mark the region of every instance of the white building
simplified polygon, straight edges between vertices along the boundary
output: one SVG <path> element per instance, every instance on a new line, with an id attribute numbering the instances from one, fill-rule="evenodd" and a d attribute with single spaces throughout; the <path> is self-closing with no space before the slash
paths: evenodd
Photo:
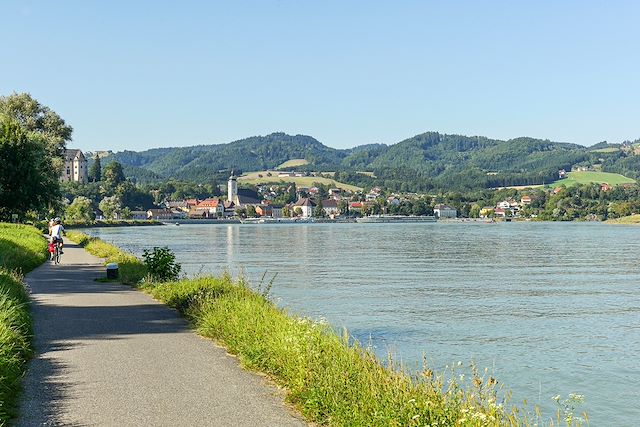
<path id="1" fill-rule="evenodd" d="M 148 216 L 148 212 L 146 211 L 131 211 L 131 219 L 134 220 L 147 220 Z"/>
<path id="2" fill-rule="evenodd" d="M 457 216 L 457 211 L 456 209 L 444 204 L 439 204 L 434 207 L 434 215 L 438 218 L 456 218 Z"/>
<path id="3" fill-rule="evenodd" d="M 87 161 L 81 150 L 77 149 L 66 149 L 64 153 L 65 163 L 61 174 L 60 181 L 65 182 L 73 182 L 88 183 L 88 172 Z"/>
<path id="4" fill-rule="evenodd" d="M 308 198 L 300 198 L 293 206 L 294 212 L 298 206 L 301 210 L 301 216 L 304 218 L 308 218 L 313 216 L 313 210 L 316 206 L 315 202 Z"/>
<path id="5" fill-rule="evenodd" d="M 325 199 L 327 200 L 322 200 L 322 207 L 326 216 L 331 216 L 329 217 L 335 216 L 339 214 L 338 204 L 336 200 L 332 199 Z"/>

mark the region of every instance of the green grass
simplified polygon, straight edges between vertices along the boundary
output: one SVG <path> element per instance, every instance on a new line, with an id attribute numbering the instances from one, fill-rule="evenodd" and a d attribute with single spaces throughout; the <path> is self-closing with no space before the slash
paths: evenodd
<path id="1" fill-rule="evenodd" d="M 321 184 L 343 189 L 344 190 L 354 192 L 362 191 L 363 188 L 339 182 L 333 179 L 320 176 L 312 177 L 278 177 L 279 171 L 259 171 L 257 172 L 253 172 L 243 175 L 238 178 L 238 183 L 253 185 L 269 183 L 288 182 L 294 182 L 298 185 L 304 187 L 311 187 L 315 183 Z M 269 172 L 273 176 L 267 176 Z"/>
<path id="2" fill-rule="evenodd" d="M 616 147 L 609 147 L 600 149 L 592 150 L 591 151 L 591 152 L 596 153 L 612 153 L 620 151 L 620 148 Z"/>
<path id="3" fill-rule="evenodd" d="M 279 170 L 290 168 L 294 168 L 298 166 L 302 166 L 310 163 L 305 159 L 293 159 L 286 161 L 275 168 Z"/>
<path id="4" fill-rule="evenodd" d="M 618 185 L 622 184 L 635 183 L 635 180 L 616 173 L 586 171 L 582 172 L 569 172 L 566 178 L 558 180 L 549 185 L 552 187 L 557 187 L 563 185 L 568 187 L 579 184 L 604 183 L 611 185 Z"/>
<path id="5" fill-rule="evenodd" d="M 15 416 L 17 400 L 20 388 L 20 381 L 26 369 L 26 362 L 32 352 L 31 347 L 32 327 L 28 304 L 29 298 L 23 283 L 23 274 L 31 270 L 47 259 L 46 242 L 39 230 L 33 227 L 29 226 L 0 223 L 0 425 L 6 425 L 11 417 Z"/>
<path id="6" fill-rule="evenodd" d="M 125 252 L 116 247 L 97 238 L 93 238 L 82 233 L 73 231 L 66 232 L 68 238 L 84 248 L 90 253 L 101 258 L 105 258 L 107 264 L 114 262 L 118 264 L 120 281 L 125 284 L 131 285 L 135 285 L 146 276 L 147 272 L 145 266 L 138 258 L 131 254 Z"/>

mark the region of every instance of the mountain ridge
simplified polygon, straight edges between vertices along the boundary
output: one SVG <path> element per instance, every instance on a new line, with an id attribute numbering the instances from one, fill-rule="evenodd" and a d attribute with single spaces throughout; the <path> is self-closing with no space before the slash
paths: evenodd
<path id="1" fill-rule="evenodd" d="M 310 135 L 290 135 L 279 131 L 263 136 L 254 136 L 222 144 L 156 148 L 140 151 L 123 151 L 114 153 L 103 161 L 116 160 L 123 164 L 125 171 L 134 179 L 138 178 L 136 172 L 142 169 L 150 172 L 145 179 L 156 176 L 160 179 L 175 178 L 194 182 L 206 175 L 213 176 L 229 170 L 248 171 L 272 169 L 290 159 L 306 159 L 310 164 L 296 168 L 305 171 L 330 171 L 346 173 L 365 170 L 372 172 L 391 187 L 401 186 L 401 181 L 416 181 L 424 188 L 485 188 L 508 185 L 527 185 L 551 181 L 560 169 L 570 169 L 573 165 L 603 163 L 614 169 L 618 161 L 619 152 L 604 153 L 579 144 L 524 137 L 502 140 L 479 136 L 468 136 L 430 131 L 416 135 L 393 144 L 366 144 L 346 149 L 330 148 Z M 635 167 L 635 162 L 626 162 L 626 168 Z"/>

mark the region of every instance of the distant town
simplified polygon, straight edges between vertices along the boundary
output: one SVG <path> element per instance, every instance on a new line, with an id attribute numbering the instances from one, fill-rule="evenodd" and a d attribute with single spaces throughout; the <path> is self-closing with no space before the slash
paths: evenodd
<path id="1" fill-rule="evenodd" d="M 317 176 L 306 171 L 288 170 L 266 171 L 257 177 L 268 179 L 273 176 L 274 182 L 241 187 L 233 171 L 228 178 L 225 188 L 217 188 L 217 194 L 203 197 L 185 197 L 178 200 L 160 196 L 157 191 L 151 190 L 158 200 L 153 207 L 145 209 L 133 209 L 119 205 L 116 196 L 111 196 L 113 203 L 100 203 L 98 208 L 93 208 L 93 218 L 100 220 L 120 220 L 124 219 L 169 221 L 178 220 L 218 220 L 263 218 L 268 219 L 321 219 L 331 221 L 342 221 L 369 215 L 395 215 L 432 216 L 441 220 L 472 218 L 488 220 L 535 219 L 564 215 L 559 219 L 576 219 L 576 210 L 559 201 L 570 191 L 563 185 L 552 187 L 535 186 L 524 188 L 506 188 L 494 190 L 475 199 L 456 193 L 432 195 L 428 194 L 389 192 L 376 185 L 364 191 L 349 190 L 335 186 L 319 185 L 304 186 L 285 180 Z M 91 182 L 88 161 L 80 149 L 68 149 L 65 153 L 65 162 L 60 179 L 63 182 L 87 185 Z M 638 210 L 630 201 L 618 203 L 613 201 L 600 208 L 587 213 L 585 219 L 597 220 L 606 217 L 631 215 Z M 589 190 L 602 200 L 607 193 L 614 195 L 622 191 L 632 191 L 638 184 L 628 183 L 616 185 L 601 183 L 592 185 Z M 558 171 L 559 183 L 567 179 L 571 173 L 563 169 Z M 587 168 L 576 168 L 572 173 L 591 173 Z M 553 209 L 549 210 L 551 200 L 557 200 Z M 624 194 L 612 198 L 626 198 Z M 102 201 L 110 201 L 109 196 Z"/>

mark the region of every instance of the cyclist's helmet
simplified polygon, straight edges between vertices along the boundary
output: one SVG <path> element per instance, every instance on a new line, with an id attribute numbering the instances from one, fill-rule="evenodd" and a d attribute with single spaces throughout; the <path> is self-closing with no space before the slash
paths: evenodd
<path id="1" fill-rule="evenodd" d="M 61 219 L 58 217 L 57 216 L 54 220 L 55 225 L 56 224 L 60 224 L 61 223 Z"/>

